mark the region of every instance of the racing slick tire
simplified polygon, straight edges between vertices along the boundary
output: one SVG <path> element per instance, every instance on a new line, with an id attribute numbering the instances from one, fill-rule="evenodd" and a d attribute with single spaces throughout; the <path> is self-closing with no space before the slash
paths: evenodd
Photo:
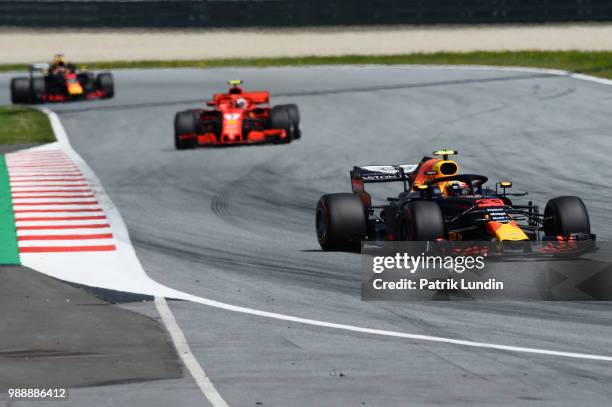
<path id="1" fill-rule="evenodd" d="M 24 77 L 11 79 L 11 100 L 13 104 L 23 104 L 31 102 L 31 93 L 30 91 L 31 87 L 30 82 L 30 78 Z"/>
<path id="2" fill-rule="evenodd" d="M 445 237 L 445 226 L 442 212 L 437 203 L 430 201 L 414 201 L 404 205 L 403 214 L 400 221 L 399 239 L 403 241 L 433 241 Z"/>
<path id="3" fill-rule="evenodd" d="M 175 130 L 175 145 L 176 149 L 184 149 L 193 148 L 196 146 L 196 142 L 195 137 L 191 139 L 184 140 L 179 138 L 180 135 L 189 134 L 196 134 L 196 126 L 197 122 L 195 113 L 190 110 L 176 113 L 174 126 Z"/>
<path id="4" fill-rule="evenodd" d="M 44 77 L 32 77 L 30 84 L 30 99 L 32 103 L 41 103 L 44 101 L 43 99 L 46 92 L 46 82 Z"/>
<path id="5" fill-rule="evenodd" d="M 283 139 L 279 138 L 274 142 L 279 143 L 290 143 L 292 140 L 294 132 L 294 126 L 289 113 L 288 109 L 281 105 L 272 108 L 270 112 L 270 129 L 281 129 L 285 130 L 287 137 Z"/>
<path id="6" fill-rule="evenodd" d="M 579 197 L 573 196 L 563 196 L 549 200 L 546 205 L 544 213 L 544 231 L 546 236 L 568 236 L 575 233 L 591 234 L 590 222 L 587 210 L 583 202 Z"/>
<path id="7" fill-rule="evenodd" d="M 334 250 L 345 251 L 359 250 L 361 242 L 366 237 L 367 223 L 367 218 L 366 209 L 361 200 L 358 196 L 352 193 L 324 194 L 319 200 L 316 209 L 316 220 L 315 218 L 317 237 L 321 248 L 326 251 Z"/>
<path id="8" fill-rule="evenodd" d="M 104 91 L 104 98 L 112 98 L 114 95 L 114 82 L 112 74 L 107 72 L 105 72 L 97 75 L 96 81 L 98 89 Z"/>
<path id="9" fill-rule="evenodd" d="M 300 116 L 298 107 L 294 104 L 281 105 L 286 108 L 293 125 L 293 130 L 292 139 L 297 139 L 301 138 Z"/>

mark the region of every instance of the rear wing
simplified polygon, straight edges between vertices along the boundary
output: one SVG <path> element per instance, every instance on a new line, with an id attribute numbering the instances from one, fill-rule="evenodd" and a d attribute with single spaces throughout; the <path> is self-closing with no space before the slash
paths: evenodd
<path id="1" fill-rule="evenodd" d="M 29 66 L 29 74 L 31 75 L 35 73 L 39 73 L 44 75 L 49 69 L 50 67 L 51 66 L 47 63 L 37 63 Z"/>
<path id="2" fill-rule="evenodd" d="M 417 169 L 418 165 L 406 164 L 402 164 L 398 165 L 370 166 L 355 166 L 351 172 L 350 170 L 351 179 L 361 180 L 365 183 L 390 182 L 397 181 L 403 181 L 407 175 L 412 174 Z"/>
<path id="3" fill-rule="evenodd" d="M 408 176 L 416 171 L 419 165 L 407 164 L 401 164 L 399 165 L 367 166 L 355 166 L 350 172 L 352 189 L 354 193 L 358 195 L 366 207 L 371 207 L 371 195 L 365 191 L 365 183 L 404 182 L 404 189 L 407 189 Z"/>

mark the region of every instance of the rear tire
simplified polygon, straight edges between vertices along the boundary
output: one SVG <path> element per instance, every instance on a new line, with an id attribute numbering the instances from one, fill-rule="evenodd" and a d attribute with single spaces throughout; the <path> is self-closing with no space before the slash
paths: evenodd
<path id="1" fill-rule="evenodd" d="M 589 215 L 583 202 L 580 198 L 573 196 L 564 196 L 550 199 L 545 207 L 544 216 L 544 231 L 547 236 L 568 236 L 574 233 L 580 233 L 591 234 Z"/>
<path id="2" fill-rule="evenodd" d="M 294 132 L 294 126 L 289 114 L 289 111 L 283 105 L 273 107 L 270 111 L 270 128 L 275 129 L 281 129 L 285 130 L 286 138 L 282 139 L 280 137 L 275 141 L 278 143 L 290 143 L 292 140 Z"/>
<path id="3" fill-rule="evenodd" d="M 22 104 L 31 103 L 31 87 L 30 78 L 24 77 L 19 78 L 15 78 L 11 79 L 11 100 L 13 104 Z"/>
<path id="4" fill-rule="evenodd" d="M 96 83 L 98 88 L 104 92 L 104 98 L 112 98 L 114 95 L 114 82 L 112 74 L 107 72 L 105 72 L 97 75 Z"/>
<path id="5" fill-rule="evenodd" d="M 400 223 L 400 229 L 399 234 L 400 240 L 407 241 L 433 241 L 445 237 L 445 226 L 442 212 L 437 203 L 430 201 L 414 201 L 404 205 L 403 214 Z"/>
<path id="6" fill-rule="evenodd" d="M 361 200 L 357 195 L 350 193 L 324 194 L 320 199 L 316 208 L 316 220 L 315 218 L 317 237 L 321 248 L 326 251 L 333 250 L 349 251 L 352 250 L 359 250 L 361 242 L 366 237 L 367 223 L 366 209 Z"/>
<path id="7" fill-rule="evenodd" d="M 293 130 L 292 139 L 297 139 L 301 138 L 300 117 L 298 106 L 294 104 L 288 104 L 286 105 L 282 105 L 286 108 L 293 125 Z"/>
<path id="8" fill-rule="evenodd" d="M 194 148 L 196 144 L 195 137 L 197 120 L 196 119 L 196 114 L 192 111 L 185 111 L 179 112 L 175 115 L 175 121 L 174 125 L 175 129 L 175 145 L 176 149 L 183 149 Z M 192 133 L 194 137 L 190 139 L 182 139 L 178 136 Z"/>

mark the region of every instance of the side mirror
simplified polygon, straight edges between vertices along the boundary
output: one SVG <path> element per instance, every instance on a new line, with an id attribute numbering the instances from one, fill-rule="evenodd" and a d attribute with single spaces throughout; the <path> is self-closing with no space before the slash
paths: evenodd
<path id="1" fill-rule="evenodd" d="M 506 195 L 506 189 L 508 189 L 512 187 L 512 182 L 510 181 L 501 181 L 497 183 L 496 184 L 496 189 L 495 191 L 497 196 L 498 194 L 498 187 L 501 187 L 503 191 L 501 195 L 504 196 Z"/>

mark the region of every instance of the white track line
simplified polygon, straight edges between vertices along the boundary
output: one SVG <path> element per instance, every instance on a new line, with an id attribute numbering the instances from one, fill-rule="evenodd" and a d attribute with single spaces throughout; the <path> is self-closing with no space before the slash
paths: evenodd
<path id="1" fill-rule="evenodd" d="M 164 297 L 155 297 L 155 304 L 179 354 L 183 362 L 195 380 L 199 388 L 214 407 L 228 407 L 228 405 L 220 395 L 191 351 L 187 341 L 168 305 Z"/>
<path id="2" fill-rule="evenodd" d="M 116 290 L 146 293 L 153 295 L 157 298 L 162 297 L 181 299 L 229 311 L 309 325 L 358 333 L 456 345 L 477 348 L 538 355 L 554 356 L 597 361 L 612 362 L 612 356 L 591 354 L 516 346 L 415 334 L 362 327 L 298 317 L 228 304 L 178 291 L 155 282 L 147 276 L 135 254 L 132 264 L 146 281 L 141 282 L 149 289 L 134 291 L 121 286 L 121 281 L 107 281 L 97 286 Z M 491 70 L 504 71 L 529 72 L 562 76 L 608 85 L 612 85 L 612 81 L 556 70 L 524 68 L 481 66 L 404 66 L 395 68 L 424 69 Z M 71 147 L 64 129 L 55 113 L 43 110 L 48 114 L 59 143 L 69 155 L 78 156 Z M 199 386 L 201 380 L 204 384 L 208 380 L 203 370 L 199 372 L 190 370 L 191 375 L 198 374 L 196 381 Z M 63 279 L 87 285 L 87 276 L 80 276 L 82 281 L 75 281 L 75 276 L 64 276 Z M 95 176 L 84 161 L 79 158 L 84 173 L 90 173 L 90 178 Z M 121 227 L 126 227 L 116 208 L 113 215 Z M 122 241 L 131 247 L 127 227 L 123 232 Z M 105 195 L 102 186 L 98 183 L 98 194 Z M 110 204 L 110 198 L 106 198 Z"/>
<path id="3" fill-rule="evenodd" d="M 471 347 L 532 354 L 565 357 L 571 358 L 612 362 L 612 356 L 579 353 L 515 346 L 449 338 L 407 333 L 402 332 L 367 328 L 357 326 L 335 323 L 286 315 L 233 305 L 190 295 L 185 296 L 182 292 L 183 296 L 178 299 L 183 299 L 209 306 L 226 310 L 263 317 L 309 325 L 327 328 L 337 329 L 359 333 L 424 341 L 443 343 Z"/>

